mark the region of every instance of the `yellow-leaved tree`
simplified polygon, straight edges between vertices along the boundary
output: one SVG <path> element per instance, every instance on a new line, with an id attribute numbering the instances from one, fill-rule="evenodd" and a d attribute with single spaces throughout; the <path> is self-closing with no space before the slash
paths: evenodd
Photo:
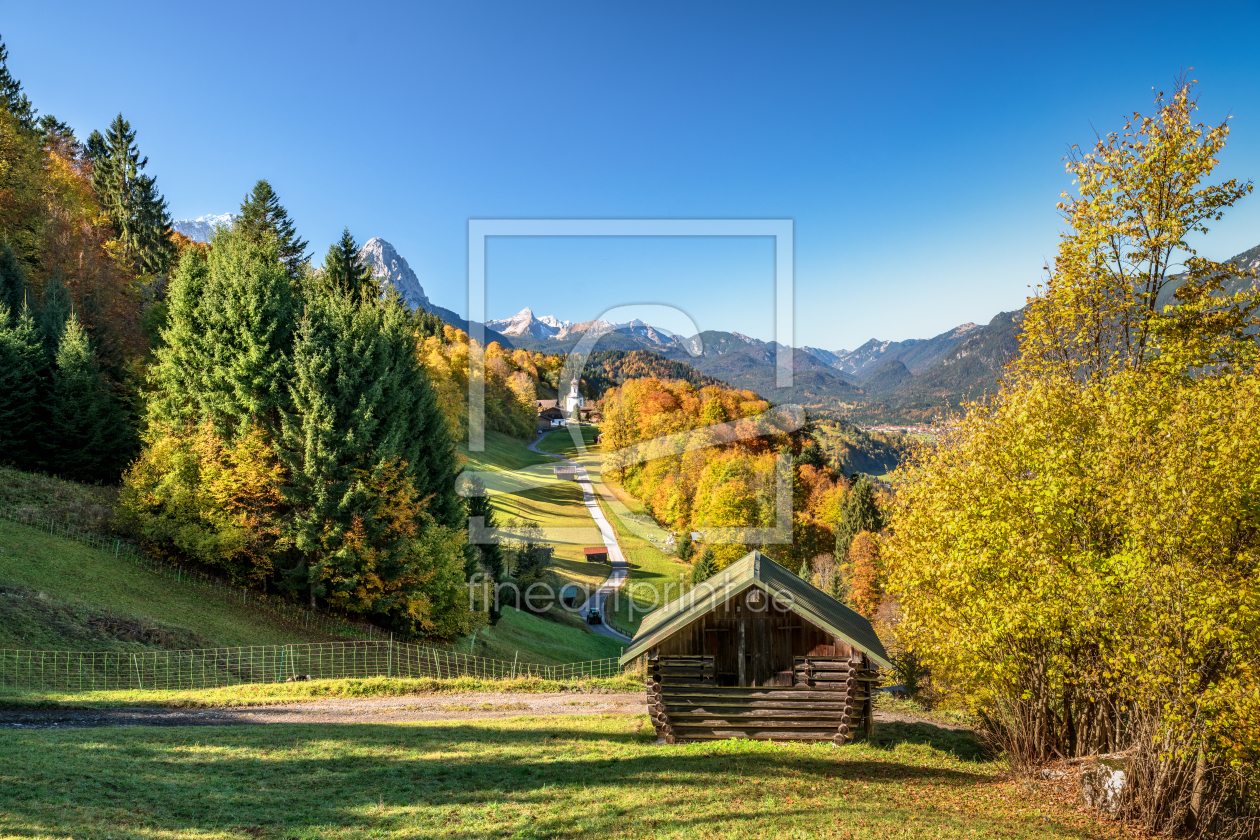
<path id="1" fill-rule="evenodd" d="M 977 713 L 1017 764 L 1122 751 L 1128 762 L 1122 809 L 1153 830 L 1171 834 L 1255 836 L 1260 754 L 1260 375 L 1257 369 L 1255 277 L 1234 266 L 1200 258 L 1186 239 L 1251 190 L 1251 183 L 1205 184 L 1227 139 L 1227 125 L 1194 125 L 1191 83 L 1179 84 L 1170 100 L 1160 96 L 1154 116 L 1134 118 L 1067 163 L 1080 193 L 1060 204 L 1068 224 L 1048 284 L 1028 305 L 1019 359 L 1007 369 L 1001 391 L 988 405 L 972 405 L 940 441 L 903 472 L 883 550 L 890 586 L 902 609 L 901 643 L 928 666 L 940 693 Z"/>

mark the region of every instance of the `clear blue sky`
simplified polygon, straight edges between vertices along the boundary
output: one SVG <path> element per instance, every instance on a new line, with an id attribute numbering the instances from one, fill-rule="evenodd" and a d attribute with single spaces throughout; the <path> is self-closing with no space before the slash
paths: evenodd
<path id="1" fill-rule="evenodd" d="M 234 210 L 257 177 L 270 179 L 319 259 L 345 224 L 360 241 L 381 235 L 408 259 L 435 303 L 465 310 L 466 222 L 471 217 L 750 217 L 795 219 L 796 344 L 849 349 L 866 340 L 924 337 L 1019 306 L 1057 246 L 1057 193 L 1069 185 L 1060 162 L 1067 145 L 1119 127 L 1125 112 L 1149 108 L 1154 86 L 1167 90 L 1182 66 L 1200 81 L 1202 117 L 1213 122 L 1232 112 L 1233 139 L 1218 171 L 1223 176 L 1260 176 L 1260 9 L 1256 3 L 1199 4 L 1123 3 L 1099 6 L 906 4 L 875 12 L 877 4 L 479 3 L 49 3 L 5 3 L 0 19 L 12 69 L 41 111 L 68 121 L 84 137 L 120 111 L 130 120 L 176 219 Z M 491 318 L 521 309 L 582 321 L 615 304 L 656 300 L 682 306 L 703 329 L 732 329 L 769 339 L 772 331 L 771 248 L 766 241 L 497 241 L 490 246 L 488 308 Z M 1260 196 L 1252 196 L 1220 223 L 1201 250 L 1220 259 L 1260 243 Z"/>

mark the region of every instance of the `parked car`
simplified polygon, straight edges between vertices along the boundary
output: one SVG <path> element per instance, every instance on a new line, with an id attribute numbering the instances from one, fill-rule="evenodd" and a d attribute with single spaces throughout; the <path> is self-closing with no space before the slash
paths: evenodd
<path id="1" fill-rule="evenodd" d="M 599 610 L 595 608 L 591 608 L 588 612 L 586 618 L 588 625 L 593 625 L 602 624 L 602 618 Z"/>

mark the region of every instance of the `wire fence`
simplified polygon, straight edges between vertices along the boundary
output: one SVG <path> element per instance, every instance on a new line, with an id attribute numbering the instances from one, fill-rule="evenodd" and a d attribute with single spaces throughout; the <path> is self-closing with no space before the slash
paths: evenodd
<path id="1" fill-rule="evenodd" d="M 318 610 L 312 610 L 278 596 L 236 585 L 222 579 L 177 563 L 152 557 L 128 540 L 106 536 L 73 524 L 68 516 L 63 521 L 31 511 L 0 508 L 0 518 L 19 524 L 41 529 L 52 535 L 70 539 L 110 553 L 148 571 L 184 585 L 194 587 L 297 626 L 347 638 L 374 640 L 390 634 L 371 624 L 349 621 Z"/>
<path id="2" fill-rule="evenodd" d="M 271 683 L 300 680 L 386 677 L 439 679 L 462 677 L 493 679 L 532 677 L 557 681 L 618 676 L 622 671 L 616 658 L 557 665 L 510 662 L 409 643 L 381 641 L 373 642 L 335 642 L 172 651 L 96 652 L 0 650 L 0 687 L 31 690 L 64 691 L 202 689 L 253 683 Z"/>

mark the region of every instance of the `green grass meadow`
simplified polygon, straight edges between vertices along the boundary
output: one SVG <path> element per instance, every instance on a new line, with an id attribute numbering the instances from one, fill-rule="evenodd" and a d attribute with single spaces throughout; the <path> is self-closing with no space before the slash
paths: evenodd
<path id="1" fill-rule="evenodd" d="M 920 724 L 883 725 L 875 741 L 842 747 L 733 741 L 657 747 L 646 716 L 541 717 L 383 725 L 271 725 L 167 728 L 134 727 L 5 731 L 0 738 L 0 837 L 116 840 L 163 838 L 682 838 L 1095 838 L 1115 835 L 1084 812 L 1059 805 L 1030 783 L 1008 781 L 998 765 L 984 759 L 971 736 Z"/>
<path id="2" fill-rule="evenodd" d="M 337 638 L 276 620 L 206 590 L 179 584 L 157 576 L 110 553 L 27 526 L 0 519 L 0 648 L 42 650 L 125 650 L 190 648 L 325 641 Z"/>

